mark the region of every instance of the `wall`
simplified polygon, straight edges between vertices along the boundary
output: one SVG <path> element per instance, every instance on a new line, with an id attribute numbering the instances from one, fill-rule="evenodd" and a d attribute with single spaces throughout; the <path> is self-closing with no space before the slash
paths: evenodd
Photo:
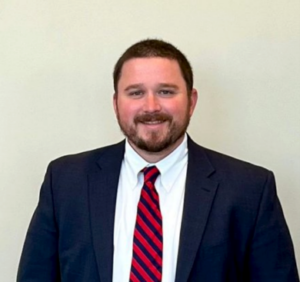
<path id="1" fill-rule="evenodd" d="M 296 0 L 257 0 L 247 1 L 227 0 L 205 1 L 152 1 L 136 0 L 126 1 L 64 0 L 42 1 L 0 0 L 0 187 L 1 191 L 0 202 L 0 262 L 2 281 L 14 281 L 20 254 L 28 224 L 37 202 L 40 185 L 48 162 L 58 156 L 90 149 L 118 141 L 122 138 L 113 113 L 112 102 L 112 68 L 119 55 L 132 43 L 148 37 L 162 38 L 171 42 L 184 52 L 192 63 L 195 74 L 195 85 L 199 92 L 199 102 L 189 132 L 194 139 L 205 146 L 266 167 L 275 172 L 278 186 L 278 192 L 294 242 L 299 264 L 300 258 L 300 226 L 299 222 L 300 186 L 300 112 L 299 108 L 300 102 L 300 2 Z"/>

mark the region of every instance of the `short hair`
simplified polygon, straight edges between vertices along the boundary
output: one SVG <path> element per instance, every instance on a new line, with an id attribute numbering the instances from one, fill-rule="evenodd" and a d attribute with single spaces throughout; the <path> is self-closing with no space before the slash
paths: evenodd
<path id="1" fill-rule="evenodd" d="M 114 67 L 113 76 L 114 89 L 117 94 L 117 86 L 121 76 L 122 68 L 125 62 L 131 59 L 138 58 L 146 58 L 157 57 L 166 58 L 177 61 L 179 65 L 182 75 L 186 83 L 188 93 L 190 94 L 193 88 L 193 73 L 192 68 L 189 62 L 184 54 L 173 45 L 169 43 L 162 40 L 154 39 L 147 39 L 136 43 L 128 48 L 122 55 L 118 60 Z"/>

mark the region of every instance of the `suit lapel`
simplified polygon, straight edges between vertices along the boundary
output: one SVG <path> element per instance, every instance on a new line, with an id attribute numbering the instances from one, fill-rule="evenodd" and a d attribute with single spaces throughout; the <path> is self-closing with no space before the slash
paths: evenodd
<path id="1" fill-rule="evenodd" d="M 118 184 L 121 165 L 124 154 L 124 142 L 104 150 L 94 170 L 89 173 L 89 192 L 92 238 L 101 282 L 111 282 L 113 269 L 113 249 L 114 227 L 115 208 Z M 214 171 L 214 169 L 207 158 L 204 150 L 189 139 L 189 155 L 185 196 L 177 264 L 176 277 L 175 281 L 180 282 L 187 281 L 190 272 L 197 252 L 199 248 L 214 197 L 218 184 L 208 178 Z"/>
<path id="2" fill-rule="evenodd" d="M 98 161 L 98 167 L 89 174 L 89 195 L 90 203 L 91 225 L 93 243 L 101 282 L 112 282 L 113 258 L 113 243 L 115 208 L 118 184 L 121 165 L 124 154 L 124 141 L 122 143 L 110 148 L 106 149 Z"/>
<path id="3" fill-rule="evenodd" d="M 186 187 L 183 212 L 179 248 L 175 281 L 180 282 L 187 281 L 200 245 L 208 218 L 212 203 L 217 189 L 218 183 L 213 181 L 208 178 L 214 171 L 214 169 L 207 158 L 203 148 L 202 148 L 189 139 L 189 154 L 186 184 Z"/>

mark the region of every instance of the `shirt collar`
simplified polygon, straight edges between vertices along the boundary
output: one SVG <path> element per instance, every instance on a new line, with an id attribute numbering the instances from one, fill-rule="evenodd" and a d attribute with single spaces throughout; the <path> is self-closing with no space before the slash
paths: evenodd
<path id="1" fill-rule="evenodd" d="M 130 183 L 133 190 L 137 186 L 139 174 L 144 167 L 155 165 L 159 169 L 160 173 L 160 177 L 158 179 L 165 190 L 169 192 L 177 178 L 173 175 L 178 175 L 183 167 L 187 162 L 187 155 L 188 151 L 187 144 L 187 134 L 185 134 L 184 138 L 180 145 L 170 154 L 163 159 L 156 163 L 149 163 L 145 160 L 132 148 L 127 139 L 125 143 L 125 150 L 124 161 L 127 168 L 128 183 Z"/>

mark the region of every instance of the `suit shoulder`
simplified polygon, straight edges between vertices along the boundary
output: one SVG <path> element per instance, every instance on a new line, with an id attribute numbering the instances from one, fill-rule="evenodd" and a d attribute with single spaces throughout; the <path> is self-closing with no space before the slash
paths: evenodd
<path id="1" fill-rule="evenodd" d="M 265 190 L 265 188 L 270 189 L 276 189 L 275 178 L 273 172 L 265 168 L 221 153 L 205 148 L 201 147 L 204 151 L 207 157 L 214 168 L 215 169 L 213 174 L 211 177 L 220 183 L 223 190 L 230 194 L 239 195 L 238 198 L 250 197 L 250 195 L 255 195 L 260 197 Z"/>
<path id="2" fill-rule="evenodd" d="M 90 169 L 90 167 L 94 165 L 100 158 L 115 156 L 123 153 L 124 149 L 124 141 L 103 147 L 87 151 L 74 154 L 66 155 L 58 158 L 50 162 L 49 166 L 58 169 L 67 168 L 65 167 L 73 168 L 78 167 Z"/>
<path id="3" fill-rule="evenodd" d="M 192 145 L 193 149 L 197 151 L 201 154 L 205 156 L 205 158 L 211 165 L 214 169 L 216 174 L 221 177 L 236 179 L 241 179 L 241 178 L 254 180 L 254 179 L 263 181 L 271 175 L 274 175 L 271 171 L 261 166 L 242 160 L 236 158 L 213 150 L 203 147 L 197 144 L 193 143 Z"/>
<path id="4" fill-rule="evenodd" d="M 247 161 L 236 158 L 210 149 L 204 148 L 202 149 L 204 149 L 211 160 L 213 162 L 219 167 L 240 169 L 245 170 L 253 170 L 259 172 L 265 173 L 269 172 L 269 170 L 259 165 L 251 163 Z"/>

